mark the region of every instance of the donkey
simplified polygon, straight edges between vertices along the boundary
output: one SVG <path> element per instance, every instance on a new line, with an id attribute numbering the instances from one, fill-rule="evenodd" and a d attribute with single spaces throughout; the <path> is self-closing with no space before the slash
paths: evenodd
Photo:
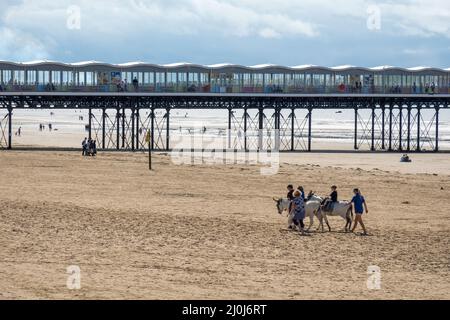
<path id="1" fill-rule="evenodd" d="M 346 223 L 344 228 L 345 232 L 350 232 L 353 219 L 353 213 L 352 204 L 348 202 L 343 201 L 333 204 L 333 210 L 329 212 L 324 211 L 322 203 L 324 199 L 312 193 L 309 197 L 311 202 L 313 200 L 320 202 L 319 210 L 317 215 L 320 223 L 319 227 L 323 228 L 322 229 L 322 233 L 324 230 L 323 221 L 324 219 L 331 233 L 331 228 L 327 218 L 329 216 L 339 216 L 346 220 Z"/>
<path id="2" fill-rule="evenodd" d="M 310 218 L 310 223 L 306 231 L 310 230 L 314 223 L 314 216 L 320 219 L 319 213 L 320 209 L 320 202 L 313 199 L 309 200 L 309 196 L 305 202 L 305 216 Z M 284 212 L 289 210 L 290 200 L 281 198 L 274 198 L 272 199 L 276 202 L 276 206 L 279 214 L 282 215 Z M 293 220 L 294 216 L 294 213 L 288 212 L 288 229 L 295 229 L 295 225 Z"/>

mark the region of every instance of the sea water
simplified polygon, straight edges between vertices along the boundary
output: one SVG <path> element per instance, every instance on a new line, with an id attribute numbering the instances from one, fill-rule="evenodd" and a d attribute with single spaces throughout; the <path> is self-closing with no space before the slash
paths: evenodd
<path id="1" fill-rule="evenodd" d="M 13 146 L 52 147 L 76 148 L 81 146 L 81 142 L 88 134 L 86 127 L 89 122 L 87 110 L 35 109 L 16 109 L 13 113 Z M 173 109 L 170 115 L 170 148 L 191 148 L 194 140 L 195 147 L 214 148 L 228 148 L 228 110 L 191 110 Z M 354 110 L 314 110 L 312 116 L 312 149 L 352 150 L 354 146 Z M 431 150 L 434 145 L 435 125 L 430 122 L 434 116 L 434 110 L 422 109 L 421 137 L 424 149 Z M 358 122 L 358 144 L 361 150 L 370 149 L 371 110 L 360 110 Z M 295 120 L 295 149 L 307 149 L 308 119 L 306 110 L 297 110 Z M 236 110 L 233 116 L 231 138 L 232 147 L 243 147 L 243 140 L 244 123 L 242 110 Z M 450 110 L 440 110 L 440 149 L 450 151 Z M 247 146 L 257 147 L 258 127 L 257 110 L 250 110 L 247 123 L 248 133 Z M 288 109 L 281 113 L 281 137 L 281 149 L 290 149 L 291 123 Z M 157 144 L 161 147 L 165 146 L 166 125 L 164 117 L 165 111 L 157 110 L 155 122 L 155 133 L 161 136 Z M 267 109 L 264 122 L 267 129 L 263 130 L 264 142 L 275 138 L 273 111 Z M 107 110 L 107 136 L 116 141 L 115 109 Z M 101 110 L 93 110 L 93 136 L 99 140 L 100 147 L 102 116 Z M 149 110 L 140 110 L 139 128 L 142 128 L 141 139 L 143 145 L 146 130 L 150 127 Z M 0 122 L 2 130 L 7 132 L 6 121 L 7 110 L 0 110 Z M 130 137 L 131 133 L 130 111 L 126 111 L 127 119 L 125 125 Z M 381 118 L 376 123 L 376 138 L 381 137 Z M 417 124 L 413 124 L 411 134 L 412 140 L 417 138 Z M 388 136 L 388 112 L 386 118 L 386 147 Z M 406 124 L 402 138 L 406 144 Z M 39 124 L 46 126 L 44 130 L 39 130 Z M 398 138 L 398 123 L 394 133 Z M 53 130 L 49 130 L 50 123 Z M 4 134 L 2 140 L 5 145 Z M 119 127 L 122 128 L 122 120 Z M 21 132 L 18 136 L 19 127 Z"/>

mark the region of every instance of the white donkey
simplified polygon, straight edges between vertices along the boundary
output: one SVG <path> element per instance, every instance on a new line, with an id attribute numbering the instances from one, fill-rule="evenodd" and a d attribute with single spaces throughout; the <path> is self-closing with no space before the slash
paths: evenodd
<path id="1" fill-rule="evenodd" d="M 314 223 L 314 215 L 321 221 L 320 212 L 320 202 L 314 199 L 310 199 L 305 202 L 305 217 L 309 217 L 310 221 L 307 231 L 310 230 Z M 280 216 L 284 212 L 289 210 L 290 200 L 281 198 L 274 198 L 273 199 L 276 203 L 277 209 Z M 293 221 L 294 213 L 288 212 L 288 228 L 295 230 L 295 225 Z"/>
<path id="2" fill-rule="evenodd" d="M 315 195 L 314 193 L 310 193 L 309 197 L 310 201 L 315 201 L 319 202 L 319 210 L 317 215 L 320 222 L 319 228 L 321 227 L 323 233 L 324 228 L 323 221 L 324 219 L 331 233 L 331 228 L 328 221 L 327 216 L 339 216 L 346 220 L 346 223 L 344 228 L 345 232 L 350 232 L 353 219 L 353 215 L 352 204 L 349 202 L 342 201 L 333 204 L 333 210 L 330 212 L 325 212 L 321 204 L 324 199 L 320 197 Z"/>

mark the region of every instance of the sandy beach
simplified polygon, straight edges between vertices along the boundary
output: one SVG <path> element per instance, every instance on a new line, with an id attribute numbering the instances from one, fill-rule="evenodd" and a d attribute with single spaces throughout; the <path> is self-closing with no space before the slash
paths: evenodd
<path id="1" fill-rule="evenodd" d="M 448 201 L 450 194 L 450 156 L 446 154 L 429 154 L 413 155 L 414 163 L 401 165 L 397 154 L 282 154 L 279 174 L 264 177 L 256 165 L 174 165 L 169 155 L 159 154 L 154 157 L 155 171 L 149 172 L 145 153 L 102 153 L 96 158 L 82 158 L 81 152 L 1 151 L 0 156 L 1 185 L 0 189 L 0 299 L 320 299 L 450 299 L 450 217 Z M 343 233 L 344 220 L 337 217 L 329 218 L 334 232 L 315 232 L 308 238 L 286 230 L 287 217 L 278 215 L 272 198 L 285 196 L 287 183 L 301 185 L 322 195 L 328 194 L 331 183 L 338 185 L 341 199 L 350 199 L 353 187 L 360 187 L 367 200 L 370 213 L 363 217 L 371 235 L 367 237 Z M 81 270 L 81 290 L 69 290 L 66 286 L 67 276 L 66 267 L 77 264 Z M 366 285 L 368 266 L 379 266 L 381 271 L 381 290 L 369 290 Z"/>

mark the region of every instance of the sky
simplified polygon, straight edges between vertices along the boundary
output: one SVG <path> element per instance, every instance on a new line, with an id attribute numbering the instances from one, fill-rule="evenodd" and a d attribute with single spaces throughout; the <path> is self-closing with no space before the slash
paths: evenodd
<path id="1" fill-rule="evenodd" d="M 429 66 L 450 69 L 450 0 L 371 0 L 132 0 L 0 0 L 0 60 L 5 60 L 22 62 L 42 59 L 66 62 L 93 60 L 114 63 L 138 61 L 162 64 L 178 62 L 188 62 L 200 64 L 234 63 L 248 66 L 267 63 L 290 66 L 309 64 L 328 66 L 351 65 L 370 67 L 385 65 L 404 67 Z"/>

